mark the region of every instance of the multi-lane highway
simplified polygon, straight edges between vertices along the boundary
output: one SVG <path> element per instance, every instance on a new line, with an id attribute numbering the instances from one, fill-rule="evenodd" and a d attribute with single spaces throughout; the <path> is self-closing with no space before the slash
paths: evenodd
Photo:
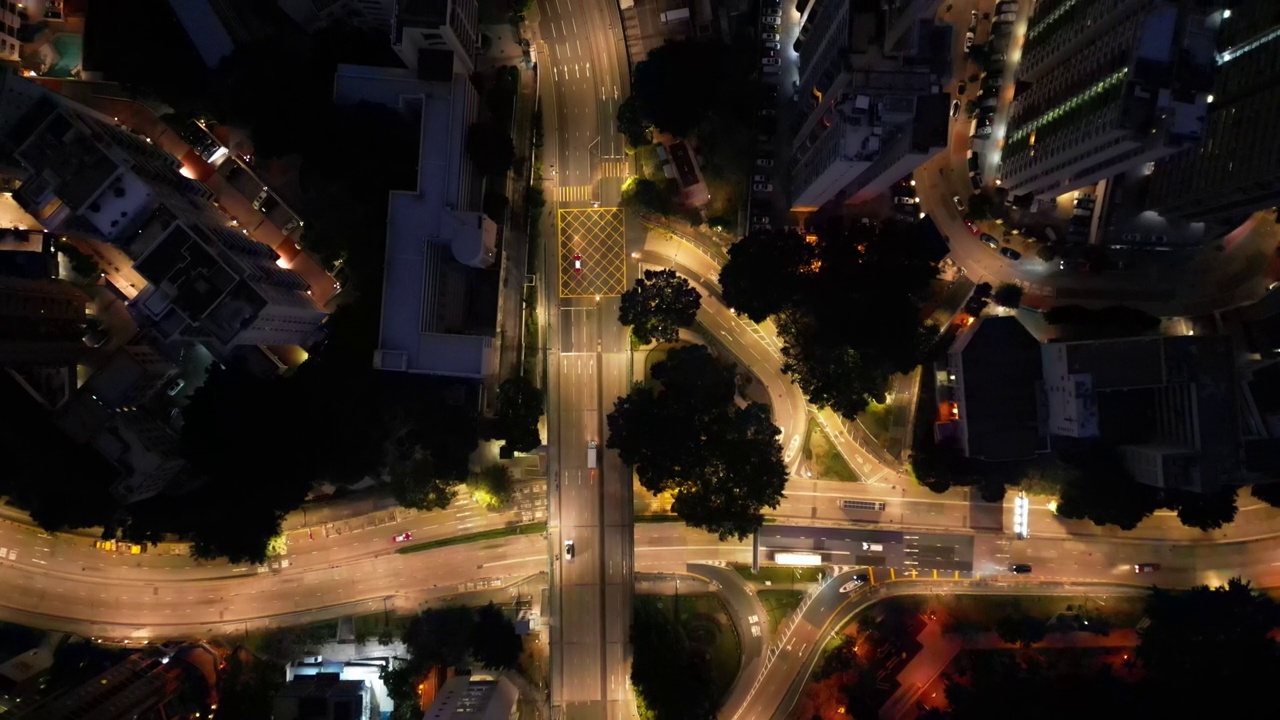
<path id="1" fill-rule="evenodd" d="M 634 580 L 632 474 L 606 447 L 605 416 L 631 383 L 631 358 L 627 330 L 616 322 L 619 296 L 628 278 L 618 201 L 628 165 L 615 119 L 618 104 L 629 92 L 629 78 L 617 4 L 575 0 L 543 0 L 539 4 L 540 94 L 545 112 L 546 171 L 554 182 L 555 242 L 546 243 L 546 266 L 553 273 L 548 283 L 560 291 L 547 294 L 548 441 L 551 488 L 549 535 L 551 557 L 551 699 L 571 719 L 623 719 L 631 715 L 628 641 Z"/>

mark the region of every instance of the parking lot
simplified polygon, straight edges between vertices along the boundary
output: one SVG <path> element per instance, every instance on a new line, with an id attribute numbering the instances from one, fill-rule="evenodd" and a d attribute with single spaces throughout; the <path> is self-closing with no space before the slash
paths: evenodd
<path id="1" fill-rule="evenodd" d="M 583 209 L 562 209 L 558 211 L 557 228 L 559 247 L 559 293 L 561 298 L 582 297 L 619 297 L 626 289 L 624 223 L 624 211 L 619 208 L 587 208 Z"/>
<path id="2" fill-rule="evenodd" d="M 800 16 L 792 3 L 784 10 L 781 0 L 762 0 L 756 33 L 759 45 L 761 89 L 758 113 L 755 123 L 758 147 L 750 181 L 750 200 L 748 210 L 748 224 L 752 231 L 783 224 L 789 208 L 789 197 L 786 189 L 791 145 L 787 109 L 795 106 L 790 102 L 798 73 L 798 57 L 792 48 L 799 30 Z"/>

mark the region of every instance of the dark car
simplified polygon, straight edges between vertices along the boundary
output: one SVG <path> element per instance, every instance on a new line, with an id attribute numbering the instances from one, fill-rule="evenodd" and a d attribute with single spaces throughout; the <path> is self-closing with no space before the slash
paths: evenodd
<path id="1" fill-rule="evenodd" d="M 1030 564 L 1022 563 L 1017 563 L 1009 565 L 1009 572 L 1016 574 L 1030 574 L 1032 571 L 1032 567 Z"/>
<path id="2" fill-rule="evenodd" d="M 1021 254 L 1012 248 L 1004 247 L 999 250 L 1001 255 L 1011 260 L 1016 261 L 1020 260 Z"/>
<path id="3" fill-rule="evenodd" d="M 853 581 L 860 584 L 869 582 L 870 580 L 869 574 L 864 573 L 860 573 L 853 577 Z"/>
<path id="4" fill-rule="evenodd" d="M 999 241 L 993 236 L 984 232 L 980 236 L 980 241 L 993 249 L 999 249 Z"/>
<path id="5" fill-rule="evenodd" d="M 1156 563 L 1145 563 L 1141 564 L 1135 564 L 1134 569 L 1135 573 L 1148 573 L 1160 570 L 1160 564 Z"/>

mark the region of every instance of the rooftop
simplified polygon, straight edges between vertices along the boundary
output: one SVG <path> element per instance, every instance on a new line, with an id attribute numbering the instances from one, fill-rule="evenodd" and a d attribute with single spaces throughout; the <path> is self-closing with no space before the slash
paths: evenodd
<path id="1" fill-rule="evenodd" d="M 982 317 L 953 343 L 950 352 L 959 390 L 960 417 L 967 456 L 996 462 L 1030 457 L 1043 447 L 1040 426 L 1041 411 L 1037 385 L 1041 379 L 1040 345 L 1014 316 Z"/>

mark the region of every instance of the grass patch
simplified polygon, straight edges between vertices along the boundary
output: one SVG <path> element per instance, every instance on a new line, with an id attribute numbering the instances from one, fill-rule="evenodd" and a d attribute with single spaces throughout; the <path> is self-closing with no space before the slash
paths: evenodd
<path id="1" fill-rule="evenodd" d="M 892 422 L 892 406 L 888 404 L 879 404 L 872 401 L 863 413 L 859 416 L 859 420 L 862 424 L 871 434 L 878 444 L 885 445 L 888 438 Z"/>
<path id="2" fill-rule="evenodd" d="M 537 380 L 534 376 L 537 366 L 537 357 L 540 351 L 539 340 L 540 342 L 537 306 L 537 294 L 535 286 L 527 286 L 524 293 L 524 328 L 522 365 L 523 369 L 523 375 L 537 384 Z"/>
<path id="3" fill-rule="evenodd" d="M 407 554 L 431 550 L 446 547 L 524 535 L 541 534 L 546 531 L 546 522 L 534 523 L 510 526 L 414 544 L 397 550 L 397 554 Z"/>
<path id="4" fill-rule="evenodd" d="M 825 432 L 815 420 L 809 419 L 806 443 L 806 456 L 812 463 L 815 472 L 821 479 L 831 479 L 848 482 L 859 482 L 858 474 L 835 449 Z"/>
<path id="5" fill-rule="evenodd" d="M 639 514 L 634 517 L 634 523 L 662 523 L 681 522 L 681 518 L 674 514 Z"/>
<path id="6" fill-rule="evenodd" d="M 770 590 L 759 590 L 756 594 L 764 606 L 768 615 L 771 631 L 776 632 L 781 623 L 785 619 L 800 606 L 804 593 L 791 590 Z"/>
<path id="7" fill-rule="evenodd" d="M 1073 612 L 1092 617 L 1105 618 L 1114 629 L 1134 628 L 1144 614 L 1145 596 L 1117 596 L 1101 597 L 1097 595 L 1061 596 L 1000 596 L 959 594 L 952 596 L 938 596 L 935 600 L 949 616 L 946 627 L 948 631 L 983 631 L 993 629 L 998 619 L 1005 616 L 1028 616 L 1049 620 L 1060 613 Z"/>
<path id="8" fill-rule="evenodd" d="M 807 567 L 761 566 L 759 573 L 753 573 L 750 565 L 740 565 L 736 564 L 732 567 L 745 579 L 771 583 L 773 585 L 779 585 L 792 586 L 798 584 L 818 582 L 821 571 L 817 568 Z"/>
<path id="9" fill-rule="evenodd" d="M 738 674 L 742 655 L 740 642 L 732 621 L 724 604 L 714 593 L 671 596 L 641 595 L 635 596 L 635 602 L 651 604 L 673 616 L 678 620 L 691 646 L 705 652 L 710 664 L 713 697 L 723 700 Z"/>

